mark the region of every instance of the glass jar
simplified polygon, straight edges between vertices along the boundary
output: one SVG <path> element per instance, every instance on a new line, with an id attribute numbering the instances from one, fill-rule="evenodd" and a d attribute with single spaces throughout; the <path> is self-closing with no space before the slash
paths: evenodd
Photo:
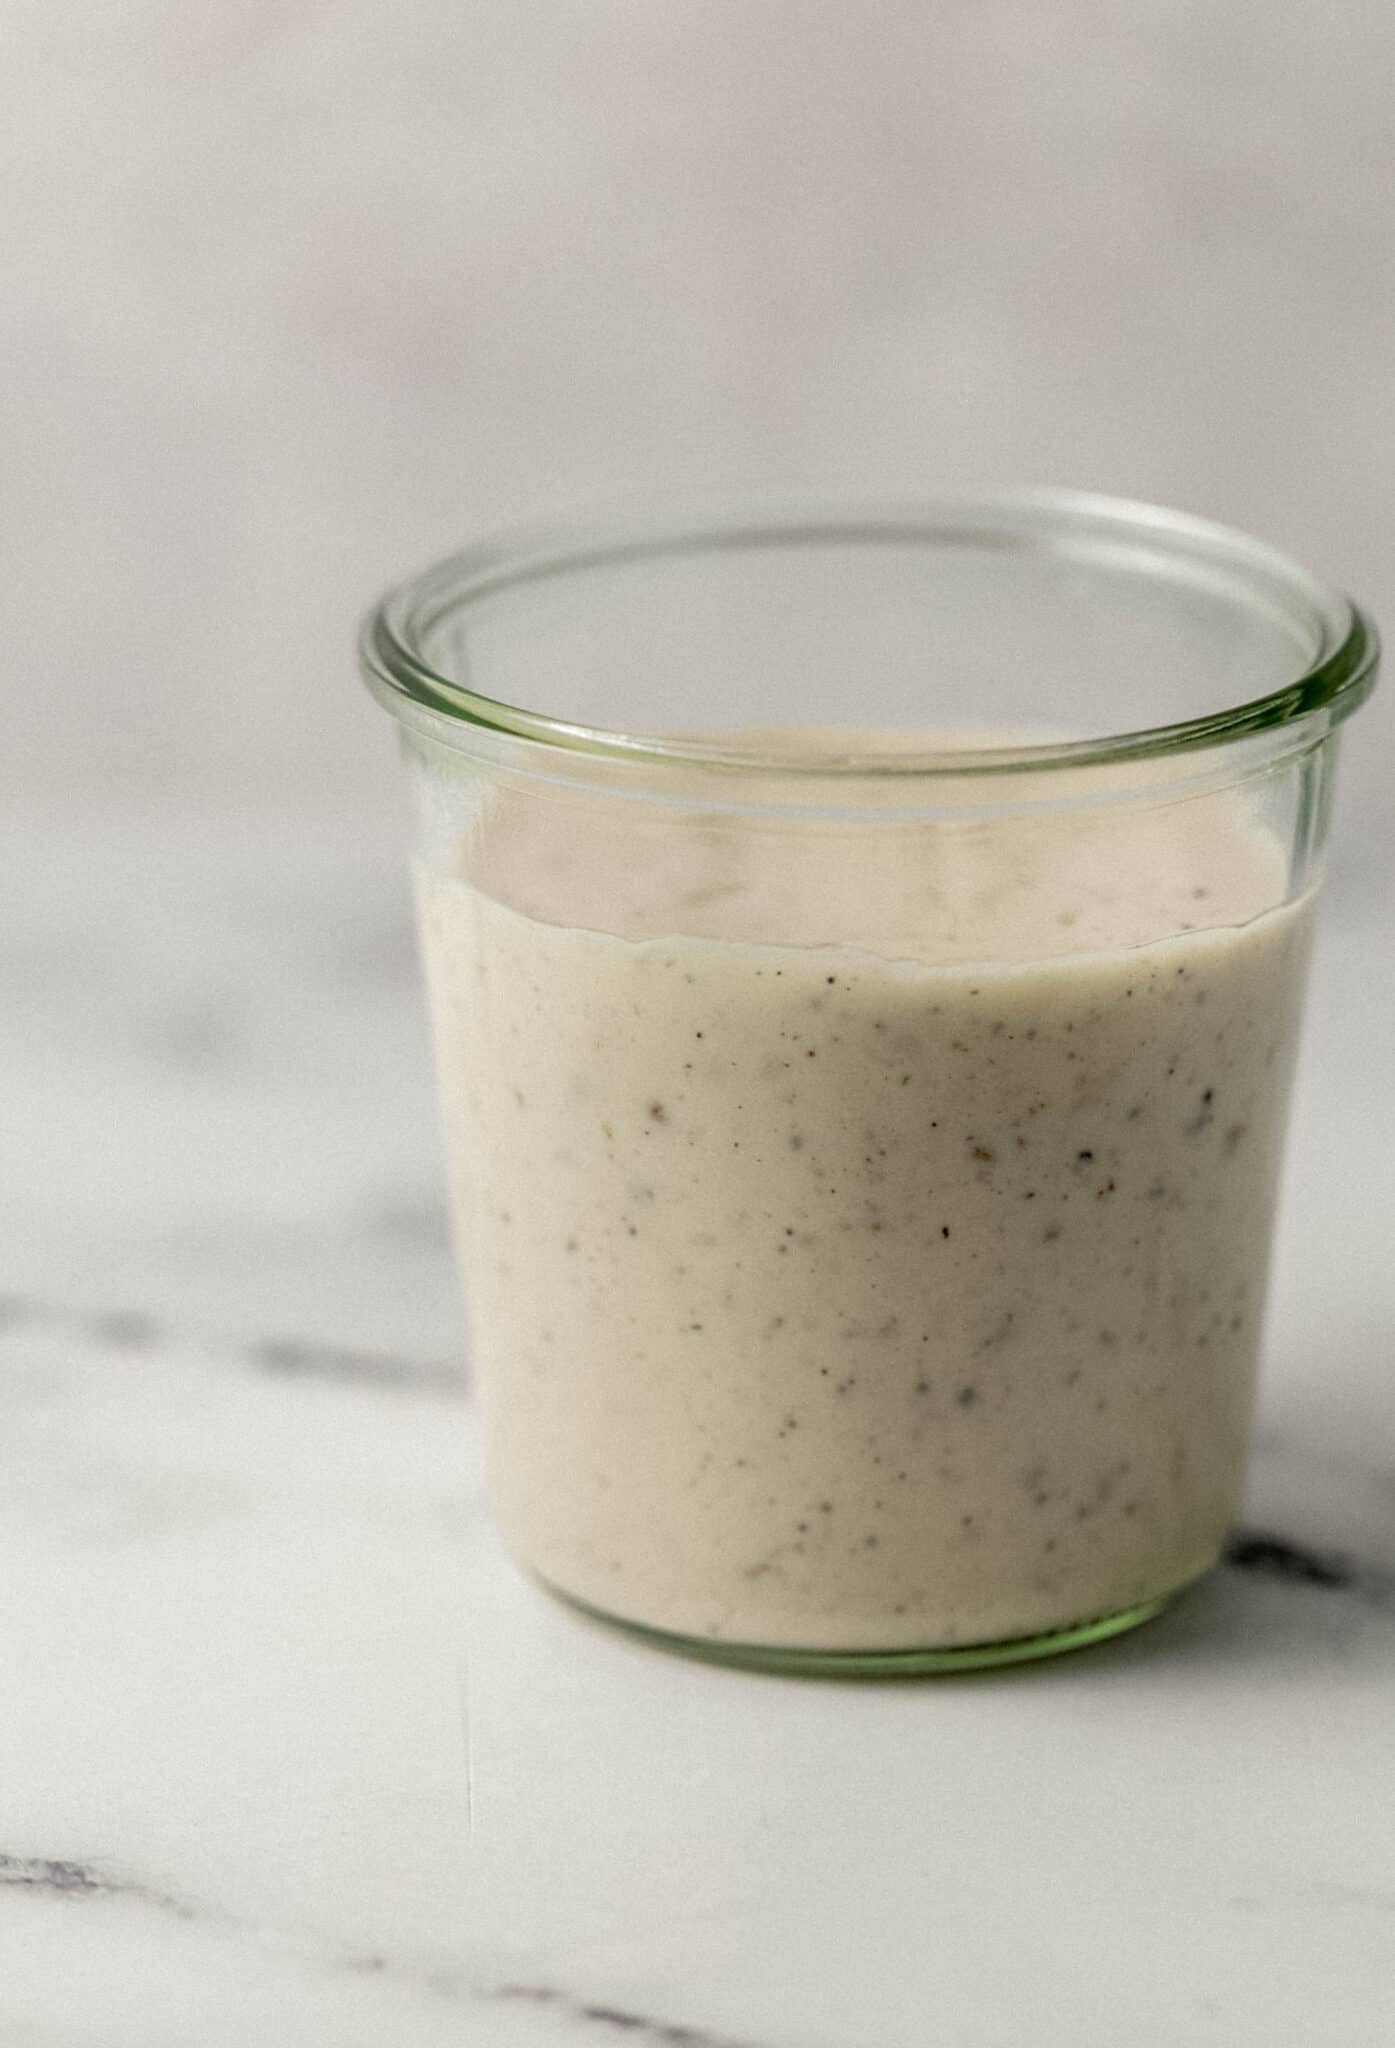
<path id="1" fill-rule="evenodd" d="M 391 594 L 363 638 L 368 683 L 398 722 L 416 798 L 418 903 L 494 1507 L 516 1558 L 568 1601 L 703 1656 L 784 1669 L 886 1674 L 1009 1662 L 1097 1640 L 1146 1618 L 1216 1561 L 1243 1483 L 1284 1120 L 1340 725 L 1372 687 L 1376 639 L 1357 608 L 1263 545 L 1216 525 L 1149 507 L 1063 492 L 1012 492 L 939 505 L 751 501 L 517 535 L 468 550 Z"/>

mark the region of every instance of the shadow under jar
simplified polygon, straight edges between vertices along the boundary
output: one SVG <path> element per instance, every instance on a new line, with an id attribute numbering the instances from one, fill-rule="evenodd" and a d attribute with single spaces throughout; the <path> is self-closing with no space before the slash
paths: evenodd
<path id="1" fill-rule="evenodd" d="M 1258 542 L 1190 517 L 1087 495 L 1018 491 L 947 504 L 735 503 L 506 537 L 463 553 L 389 596 L 363 640 L 369 684 L 398 721 L 416 797 L 418 905 L 495 1513 L 515 1556 L 568 1600 L 698 1654 L 782 1669 L 871 1673 L 958 1668 L 1048 1654 L 1142 1621 L 1216 1561 L 1243 1483 L 1281 1145 L 1339 725 L 1372 686 L 1375 636 L 1355 607 Z"/>

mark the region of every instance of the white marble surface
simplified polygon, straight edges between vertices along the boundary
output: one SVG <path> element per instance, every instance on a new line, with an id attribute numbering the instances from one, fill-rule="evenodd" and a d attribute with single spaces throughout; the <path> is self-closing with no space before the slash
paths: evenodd
<path id="1" fill-rule="evenodd" d="M 780 1681 L 684 1665 L 578 1622 L 524 1585 L 496 1552 L 480 1504 L 474 1417 L 456 1363 L 460 1348 L 399 850 L 389 835 L 290 816 L 53 807 L 10 816 L 0 853 L 5 982 L 0 1191 L 6 1282 L 0 1352 L 0 2044 L 14 2048 L 358 2048 L 630 2042 L 665 2048 L 1178 2048 L 1383 2048 L 1395 2035 L 1395 1423 L 1389 1027 L 1395 980 L 1389 917 L 1362 894 L 1334 899 L 1318 967 L 1248 1528 L 1266 1537 L 1169 1618 L 1119 1644 L 1013 1676 L 870 1688 Z"/>

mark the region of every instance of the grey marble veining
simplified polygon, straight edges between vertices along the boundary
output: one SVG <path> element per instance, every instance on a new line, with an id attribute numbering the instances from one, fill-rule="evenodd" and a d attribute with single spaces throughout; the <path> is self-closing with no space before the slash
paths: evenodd
<path id="1" fill-rule="evenodd" d="M 1384 1145 L 1384 1026 L 1395 975 L 1378 926 L 1335 902 L 1317 973 L 1250 1503 L 1225 1568 L 1167 1618 L 1134 1636 L 1039 1671 L 926 1686 L 807 1685 L 706 1669 L 658 1656 L 552 1606 L 499 1556 L 484 1509 L 398 846 L 337 827 L 114 809 L 100 817 L 31 819 L 0 879 L 13 1001 L 0 1014 L 6 1084 L 0 1198 L 7 1256 L 0 1305 L 0 2044 L 12 2048 L 242 2048 L 259 2035 L 296 2048 L 633 2042 L 656 2048 L 994 2048 L 1032 2037 L 1077 2048 L 1173 2048 L 1180 2039 L 1243 2048 L 1374 2048 L 1390 2038 L 1395 1861 L 1383 1794 L 1395 1755 L 1395 1440 L 1387 1356 L 1395 1293 L 1384 1241 L 1395 1172 Z"/>

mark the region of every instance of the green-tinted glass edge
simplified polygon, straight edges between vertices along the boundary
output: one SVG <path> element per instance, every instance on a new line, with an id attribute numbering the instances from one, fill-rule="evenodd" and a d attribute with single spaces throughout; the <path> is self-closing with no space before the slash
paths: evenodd
<path id="1" fill-rule="evenodd" d="M 450 556 L 390 591 L 365 620 L 359 645 L 365 679 L 384 706 L 400 715 L 412 704 L 488 734 L 614 761 L 812 780 L 842 777 L 909 780 L 991 775 L 1119 763 L 1215 746 L 1287 726 L 1315 726 L 1314 739 L 1357 709 L 1374 687 L 1380 640 L 1371 618 L 1350 598 L 1305 573 L 1292 559 L 1232 527 L 1139 502 L 1057 489 L 1021 489 L 939 502 L 858 504 L 834 499 L 748 500 L 510 531 Z M 887 755 L 785 755 L 655 735 L 632 735 L 566 721 L 480 695 L 432 670 L 413 644 L 441 616 L 535 581 L 638 560 L 748 547 L 918 540 L 1010 548 L 1048 543 L 1066 551 L 1073 533 L 1091 530 L 1165 550 L 1209 550 L 1239 573 L 1267 574 L 1304 598 L 1329 641 L 1320 662 L 1263 697 L 1181 722 L 1084 740 L 1028 746 Z"/>

